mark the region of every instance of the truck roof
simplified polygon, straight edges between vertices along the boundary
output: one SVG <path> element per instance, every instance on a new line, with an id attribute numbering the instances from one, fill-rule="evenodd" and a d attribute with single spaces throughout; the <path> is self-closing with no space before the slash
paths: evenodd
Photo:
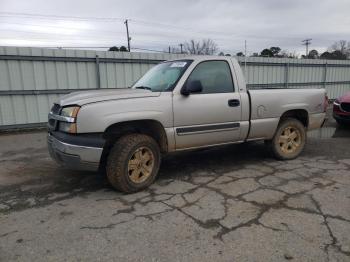
<path id="1" fill-rule="evenodd" d="M 231 56 L 224 56 L 202 55 L 185 55 L 182 57 L 178 58 L 169 60 L 169 61 L 184 60 L 192 60 L 196 61 L 209 60 L 235 60 L 236 62 L 236 58 Z"/>

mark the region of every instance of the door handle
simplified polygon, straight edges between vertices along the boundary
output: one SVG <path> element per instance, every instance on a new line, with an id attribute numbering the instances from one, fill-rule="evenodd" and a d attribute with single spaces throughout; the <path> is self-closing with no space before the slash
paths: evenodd
<path id="1" fill-rule="evenodd" d="M 228 106 L 232 107 L 236 107 L 240 106 L 240 100 L 236 99 L 230 99 L 232 100 L 228 100 Z"/>

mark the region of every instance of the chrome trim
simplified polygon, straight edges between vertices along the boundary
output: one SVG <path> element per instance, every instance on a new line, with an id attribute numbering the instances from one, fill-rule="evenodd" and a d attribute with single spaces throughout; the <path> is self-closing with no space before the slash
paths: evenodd
<path id="1" fill-rule="evenodd" d="M 103 148 L 93 147 L 81 146 L 65 143 L 48 134 L 48 141 L 49 145 L 54 152 L 62 153 L 80 157 L 80 161 L 82 162 L 99 163 L 102 155 Z"/>
<path id="2" fill-rule="evenodd" d="M 182 136 L 198 134 L 205 134 L 209 133 L 222 132 L 226 131 L 235 130 L 239 129 L 239 127 L 231 127 L 233 128 L 228 128 L 216 129 L 210 130 L 198 131 L 182 133 L 177 133 L 178 136 Z"/>
<path id="3" fill-rule="evenodd" d="M 75 122 L 75 118 L 62 116 L 61 115 L 53 114 L 51 111 L 48 116 L 49 119 L 53 119 L 56 120 L 70 123 L 74 123 Z"/>
<path id="4" fill-rule="evenodd" d="M 233 122 L 231 123 L 212 124 L 206 125 L 198 125 L 194 126 L 178 127 L 176 128 L 176 132 L 178 136 L 187 135 L 197 134 L 206 133 L 218 132 L 230 130 L 234 130 L 239 129 L 241 123 L 237 122 Z"/>

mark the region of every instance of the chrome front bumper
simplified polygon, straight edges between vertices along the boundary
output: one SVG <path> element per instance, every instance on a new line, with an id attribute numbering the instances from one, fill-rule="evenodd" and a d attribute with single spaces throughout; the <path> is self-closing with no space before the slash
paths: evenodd
<path id="1" fill-rule="evenodd" d="M 102 147 L 93 147 L 78 145 L 71 144 L 61 141 L 57 139 L 49 133 L 47 139 L 49 152 L 52 158 L 58 163 L 63 166 L 73 169 L 85 170 L 96 171 L 98 170 L 103 149 Z"/>

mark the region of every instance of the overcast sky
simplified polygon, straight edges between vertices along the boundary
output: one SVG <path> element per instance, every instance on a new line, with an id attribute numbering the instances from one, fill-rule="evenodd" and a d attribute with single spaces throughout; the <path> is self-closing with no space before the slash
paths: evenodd
<path id="1" fill-rule="evenodd" d="M 323 52 L 335 41 L 343 39 L 350 40 L 350 0 L 208 0 L 151 0 L 143 1 L 125 0 L 121 1 L 113 0 L 61 0 L 57 1 L 41 0 L 0 0 L 0 45 L 23 46 L 103 47 L 117 45 L 126 45 L 125 26 L 123 22 L 126 18 L 130 19 L 131 47 L 164 50 L 169 46 L 176 46 L 190 39 L 211 38 L 217 43 L 220 51 L 233 54 L 244 50 L 244 39 L 248 42 L 248 53 L 259 52 L 265 47 L 278 46 L 285 50 L 300 53 L 306 49 L 301 44 L 301 40 L 308 38 L 313 38 L 311 47 Z"/>

